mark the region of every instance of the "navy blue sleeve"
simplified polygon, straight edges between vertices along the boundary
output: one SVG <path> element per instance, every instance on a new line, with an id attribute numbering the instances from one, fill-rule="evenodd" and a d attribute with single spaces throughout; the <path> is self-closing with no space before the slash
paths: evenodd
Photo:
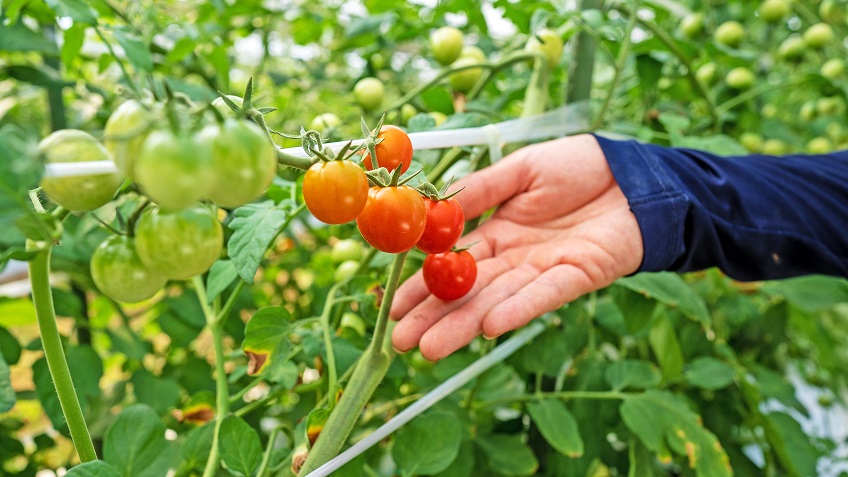
<path id="1" fill-rule="evenodd" d="M 640 271 L 691 271 L 717 267 L 733 278 L 744 281 L 773 279 L 812 274 L 823 274 L 848 277 L 848 151 L 815 156 L 795 155 L 780 157 L 756 155 L 737 157 L 723 157 L 701 151 L 644 144 L 633 141 L 617 141 L 596 136 L 617 181 L 627 198 L 641 230 L 645 252 Z"/>

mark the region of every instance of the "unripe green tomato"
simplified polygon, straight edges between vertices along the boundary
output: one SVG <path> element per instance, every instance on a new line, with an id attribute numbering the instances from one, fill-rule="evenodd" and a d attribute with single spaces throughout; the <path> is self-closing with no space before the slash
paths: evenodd
<path id="1" fill-rule="evenodd" d="M 804 39 L 808 46 L 812 48 L 822 48 L 833 42 L 835 35 L 831 26 L 825 23 L 818 23 L 808 28 L 803 34 Z"/>
<path id="2" fill-rule="evenodd" d="M 168 212 L 157 209 L 147 212 L 138 220 L 136 230 L 136 248 L 138 255 L 145 267 L 154 272 L 174 280 L 184 280 L 207 271 L 219 257 L 223 247 L 223 229 L 215 214 L 209 209 L 199 206 L 195 206 L 174 212 Z"/>
<path id="3" fill-rule="evenodd" d="M 381 70 L 384 68 L 386 61 L 384 56 L 380 53 L 375 53 L 370 56 L 369 60 L 371 65 L 374 70 Z"/>
<path id="4" fill-rule="evenodd" d="M 438 111 L 433 111 L 426 114 L 433 118 L 435 122 L 435 126 L 437 127 L 444 123 L 446 121 L 447 117 L 445 114 Z"/>
<path id="5" fill-rule="evenodd" d="M 476 60 L 480 63 L 487 61 L 487 57 L 484 51 L 480 48 L 474 45 L 466 45 L 465 47 L 464 45 L 460 54 L 460 58 L 466 57 L 471 58 Z"/>
<path id="6" fill-rule="evenodd" d="M 831 152 L 833 149 L 833 145 L 829 139 L 825 137 L 815 137 L 808 142 L 806 146 L 806 151 L 811 154 L 825 154 Z"/>
<path id="7" fill-rule="evenodd" d="M 310 124 L 310 129 L 315 130 L 322 133 L 330 129 L 338 128 L 342 123 L 340 118 L 335 113 L 324 113 L 314 117 Z"/>
<path id="8" fill-rule="evenodd" d="M 730 87 L 741 90 L 750 88 L 754 83 L 756 78 L 753 72 L 749 69 L 745 67 L 736 67 L 729 72 L 726 77 L 726 82 Z"/>
<path id="9" fill-rule="evenodd" d="M 401 121 L 403 124 L 407 124 L 411 118 L 417 114 L 416 108 L 410 104 L 406 103 L 401 108 Z"/>
<path id="10" fill-rule="evenodd" d="M 199 135 L 185 132 L 176 133 L 168 129 L 160 129 L 150 133 L 143 144 L 135 165 L 136 180 L 142 187 L 144 193 L 163 208 L 169 210 L 178 210 L 189 206 L 207 195 L 214 179 L 212 146 L 208 141 L 202 140 Z"/>
<path id="11" fill-rule="evenodd" d="M 806 41 L 800 35 L 794 35 L 789 37 L 781 43 L 778 49 L 778 56 L 788 60 L 793 60 L 801 58 L 806 51 L 807 47 Z"/>
<path id="12" fill-rule="evenodd" d="M 831 58 L 824 63 L 821 68 L 820 71 L 822 75 L 829 79 L 834 80 L 840 77 L 844 74 L 845 70 L 845 62 L 840 58 Z"/>
<path id="13" fill-rule="evenodd" d="M 770 119 L 768 118 L 773 118 L 777 116 L 778 110 L 777 106 L 773 104 L 766 104 L 761 110 L 761 115 L 765 118 Z"/>
<path id="14" fill-rule="evenodd" d="M 819 14 L 822 19 L 829 23 L 835 24 L 844 20 L 845 14 L 843 7 L 833 0 L 823 0 L 819 6 Z"/>
<path id="15" fill-rule="evenodd" d="M 92 279 L 99 290 L 105 295 L 119 302 L 134 303 L 149 299 L 165 286 L 167 279 L 144 266 L 137 253 L 134 239 L 126 236 L 113 236 L 102 243 L 92 254 L 90 267 Z"/>
<path id="16" fill-rule="evenodd" d="M 746 31 L 742 24 L 736 21 L 732 20 L 721 24 L 716 30 L 714 34 L 714 39 L 720 43 L 734 48 L 739 46 L 742 42 L 745 36 Z"/>
<path id="17" fill-rule="evenodd" d="M 761 151 L 763 146 L 763 139 L 761 135 L 756 133 L 750 132 L 746 132 L 741 134 L 739 138 L 740 143 L 746 148 L 749 152 L 756 153 Z"/>
<path id="18" fill-rule="evenodd" d="M 846 139 L 845 129 L 840 122 L 831 122 L 826 126 L 825 130 L 826 136 L 836 143 L 840 143 Z"/>
<path id="19" fill-rule="evenodd" d="M 340 322 L 340 327 L 350 329 L 356 332 L 360 337 L 364 337 L 366 333 L 366 324 L 364 320 L 358 315 L 354 313 L 350 312 L 345 312 L 342 316 Z"/>
<path id="20" fill-rule="evenodd" d="M 766 22 L 775 23 L 781 22 L 790 12 L 790 4 L 785 0 L 766 0 L 759 6 L 759 14 Z"/>
<path id="21" fill-rule="evenodd" d="M 331 259 L 336 263 L 352 260 L 357 261 L 361 259 L 363 255 L 363 248 L 361 242 L 353 239 L 345 239 L 337 241 L 333 246 L 331 253 Z"/>
<path id="22" fill-rule="evenodd" d="M 120 105 L 110 116 L 104 127 L 104 145 L 109 152 L 116 166 L 123 176 L 134 180 L 134 164 L 142 144 L 155 124 L 157 115 L 152 109 L 135 100 L 128 100 Z"/>
<path id="23" fill-rule="evenodd" d="M 231 109 L 224 101 L 221 97 L 218 97 L 213 100 L 211 104 L 221 113 L 224 118 L 232 117 L 236 117 L 236 112 Z M 227 95 L 225 96 L 240 108 L 243 104 L 243 100 L 241 97 L 233 95 Z"/>
<path id="24" fill-rule="evenodd" d="M 817 110 L 815 101 L 810 100 L 805 102 L 801 105 L 800 111 L 800 115 L 803 120 L 808 122 L 816 118 L 817 114 Z"/>
<path id="25" fill-rule="evenodd" d="M 836 96 L 831 97 L 820 97 L 816 102 L 816 109 L 819 115 L 826 116 L 836 114 L 840 112 L 843 108 L 843 102 L 841 98 Z"/>
<path id="26" fill-rule="evenodd" d="M 681 21 L 679 27 L 682 34 L 686 37 L 692 39 L 699 35 L 704 30 L 704 17 L 703 13 L 694 13 L 685 16 Z"/>
<path id="27" fill-rule="evenodd" d="M 448 65 L 454 62 L 460 55 L 463 45 L 464 36 L 460 30 L 454 27 L 446 26 L 438 29 L 430 35 L 429 43 L 434 59 L 442 65 Z"/>
<path id="28" fill-rule="evenodd" d="M 117 191 L 123 181 L 119 174 L 107 173 L 60 177 L 44 177 L 41 181 L 41 187 L 49 198 L 57 204 L 71 211 L 90 211 L 98 208 L 109 202 Z M 78 130 L 67 129 L 54 132 L 39 142 L 38 150 L 47 163 L 67 163 L 93 161 L 110 161 L 110 156 L 105 147 L 88 133 Z"/>
<path id="29" fill-rule="evenodd" d="M 435 363 L 425 358 L 419 349 L 413 349 L 409 354 L 409 362 L 411 367 L 417 371 L 422 372 L 427 372 L 431 370 Z"/>
<path id="30" fill-rule="evenodd" d="M 763 144 L 762 153 L 766 155 L 780 156 L 786 154 L 787 150 L 786 144 L 782 141 L 778 139 L 767 139 Z"/>
<path id="31" fill-rule="evenodd" d="M 353 91 L 355 99 L 359 103 L 361 107 L 367 111 L 377 110 L 383 102 L 385 92 L 385 88 L 382 81 L 376 78 L 371 77 L 367 77 L 358 81 L 354 87 Z"/>
<path id="32" fill-rule="evenodd" d="M 709 62 L 702 65 L 697 69 L 695 73 L 696 77 L 702 84 L 707 85 L 711 85 L 715 80 L 717 76 L 718 70 L 717 64 L 713 62 Z"/>
<path id="33" fill-rule="evenodd" d="M 352 278 L 355 274 L 359 267 L 359 262 L 355 260 L 346 260 L 339 264 L 336 269 L 334 273 L 334 281 L 339 282 Z"/>
<path id="34" fill-rule="evenodd" d="M 473 86 L 477 83 L 483 72 L 481 68 L 470 68 L 451 74 L 449 77 L 449 82 L 451 86 L 455 91 L 463 93 L 470 91 Z M 461 58 L 452 64 L 452 67 L 462 67 L 462 66 L 478 64 L 477 60 L 470 58 Z"/>
<path id="35" fill-rule="evenodd" d="M 542 29 L 535 34 L 530 36 L 524 48 L 528 51 L 540 52 L 544 54 L 548 61 L 548 68 L 552 68 L 557 65 L 562 54 L 564 44 L 559 34 L 553 30 L 547 29 Z"/>

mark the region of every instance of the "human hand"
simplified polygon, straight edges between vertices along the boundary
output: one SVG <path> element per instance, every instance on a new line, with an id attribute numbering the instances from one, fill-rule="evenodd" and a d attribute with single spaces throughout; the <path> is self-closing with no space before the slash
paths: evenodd
<path id="1" fill-rule="evenodd" d="M 425 358 L 432 360 L 442 359 L 469 343 L 480 334 L 492 338 L 525 325 L 531 320 L 637 270 L 643 258 L 643 245 L 640 229 L 624 195 L 613 177 L 604 155 L 595 138 L 588 134 L 524 147 L 490 167 L 472 174 L 457 182 L 453 189 L 466 188 L 456 196 L 462 206 L 467 219 L 477 217 L 494 206 L 500 206 L 482 225 L 460 240 L 460 245 L 478 242 L 469 250 L 478 262 L 477 282 L 471 291 L 460 300 L 445 302 L 429 294 L 419 270 L 398 289 L 390 313 L 392 319 L 400 320 L 392 334 L 393 346 L 402 353 L 418 346 Z"/>

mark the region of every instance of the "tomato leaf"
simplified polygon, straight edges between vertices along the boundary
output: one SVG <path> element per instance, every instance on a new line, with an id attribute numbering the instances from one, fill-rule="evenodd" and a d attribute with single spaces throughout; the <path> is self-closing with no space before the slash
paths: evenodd
<path id="1" fill-rule="evenodd" d="M 85 38 L 87 27 L 84 23 L 75 23 L 72 27 L 64 31 L 63 39 L 64 41 L 61 48 L 61 59 L 63 64 L 67 65 L 71 65 L 74 60 L 78 57 Z"/>
<path id="2" fill-rule="evenodd" d="M 284 307 L 263 307 L 255 313 L 248 322 L 245 329 L 245 338 L 242 344 L 242 348 L 249 359 L 248 370 L 248 375 L 255 375 L 274 368 L 287 360 L 290 347 L 288 338 L 291 315 Z"/>
<path id="3" fill-rule="evenodd" d="M 667 378 L 679 375 L 683 371 L 684 359 L 675 328 L 667 316 L 661 316 L 654 324 L 649 333 L 649 343 L 661 366 L 663 372 L 663 376 Z"/>
<path id="4" fill-rule="evenodd" d="M 7 125 L 0 128 L 0 252 L 4 252 L 8 248 L 14 246 L 23 247 L 25 237 L 14 224 L 16 220 L 25 215 L 34 216 L 34 212 L 27 196 L 28 191 L 37 186 L 44 169 L 43 161 L 33 159 L 37 156 L 35 141 L 25 135 L 22 130 L 14 126 Z"/>
<path id="5" fill-rule="evenodd" d="M 232 212 L 234 217 L 228 226 L 233 232 L 228 243 L 228 252 L 232 262 L 239 276 L 248 284 L 253 284 L 255 275 L 267 249 L 290 217 L 287 202 L 282 202 L 279 206 L 272 201 L 266 201 L 258 203 L 250 204 L 236 209 Z"/>
<path id="6" fill-rule="evenodd" d="M 766 437 L 770 445 L 774 450 L 781 464 L 794 476 L 805 476 L 820 475 L 817 471 L 817 462 L 822 453 L 816 449 L 799 423 L 789 415 L 781 412 L 773 412 L 765 415 L 765 421 Z"/>
<path id="7" fill-rule="evenodd" d="M 444 470 L 455 460 L 458 454 L 462 438 L 462 429 L 455 416 L 446 412 L 432 412 L 419 416 L 398 431 L 392 451 L 392 456 L 400 469 L 403 476 L 435 474 Z M 424 448 L 428 452 L 421 452 Z"/>
<path id="8" fill-rule="evenodd" d="M 213 302 L 232 282 L 238 278 L 238 274 L 231 260 L 220 260 L 213 264 L 208 274 L 206 287 L 207 297 L 209 303 Z"/>
<path id="9" fill-rule="evenodd" d="M 702 356 L 695 359 L 688 364 L 688 368 L 685 372 L 686 379 L 691 385 L 705 389 L 713 390 L 720 389 L 729 385 L 733 382 L 735 376 L 735 372 L 732 367 L 714 358 L 706 356 Z"/>
<path id="10" fill-rule="evenodd" d="M 55 44 L 47 39 L 42 35 L 33 31 L 22 23 L 17 23 L 10 25 L 6 25 L 5 22 L 0 22 L 0 50 L 9 52 L 16 51 L 28 51 L 39 52 L 45 54 L 54 54 L 57 49 Z"/>
<path id="11" fill-rule="evenodd" d="M 236 416 L 228 416 L 221 424 L 218 446 L 224 466 L 233 474 L 239 476 L 251 476 L 260 463 L 262 454 L 261 442 L 256 431 L 242 419 Z"/>
<path id="12" fill-rule="evenodd" d="M 559 452 L 569 457 L 574 458 L 582 456 L 584 451 L 584 445 L 575 419 L 563 402 L 558 399 L 544 399 L 528 403 L 527 410 L 540 432 L 551 446 Z"/>
<path id="13" fill-rule="evenodd" d="M 137 401 L 151 406 L 158 414 L 165 414 L 178 400 L 180 396 L 180 389 L 176 381 L 172 379 L 160 376 L 155 376 L 144 369 L 140 369 L 134 373 L 131 380 Z"/>
<path id="14" fill-rule="evenodd" d="M 149 72 L 153 71 L 153 61 L 148 46 L 144 40 L 127 28 L 120 27 L 115 29 L 114 34 L 118 42 L 125 51 L 127 57 L 136 68 Z"/>
<path id="15" fill-rule="evenodd" d="M 539 463 L 531 448 L 525 443 L 521 435 L 512 435 L 496 434 L 488 436 L 479 437 L 475 442 L 486 456 L 490 468 L 499 475 L 508 476 L 522 476 L 533 475 L 539 467 Z"/>
<path id="16" fill-rule="evenodd" d="M 54 11 L 57 17 L 70 17 L 76 22 L 80 22 L 94 25 L 97 23 L 97 11 L 90 6 L 89 3 L 82 0 L 47 0 L 46 2 Z"/>
<path id="17" fill-rule="evenodd" d="M 0 354 L 0 413 L 4 413 L 12 409 L 16 401 L 16 394 L 11 382 L 9 365 L 7 364 L 6 360 L 2 354 Z"/>
<path id="18" fill-rule="evenodd" d="M 96 460 L 78 465 L 71 468 L 67 474 L 64 474 L 68 477 L 122 477 L 122 474 L 114 467 L 108 463 L 100 460 Z"/>
<path id="19" fill-rule="evenodd" d="M 620 279 L 616 283 L 667 305 L 677 308 L 687 316 L 707 326 L 711 324 L 711 317 L 704 301 L 679 275 L 671 272 L 661 272 L 659 273 L 645 273 Z"/>
<path id="20" fill-rule="evenodd" d="M 618 411 L 628 428 L 636 434 L 645 446 L 661 458 L 668 458 L 669 449 L 675 453 L 686 457 L 690 467 L 695 469 L 697 477 L 730 477 L 732 474 L 727 455 L 714 435 L 703 427 L 697 414 L 692 411 L 675 396 L 667 391 L 650 390 L 640 394 L 628 394 Z"/>
<path id="21" fill-rule="evenodd" d="M 606 380 L 614 390 L 620 390 L 628 388 L 644 389 L 658 386 L 661 380 L 661 375 L 655 366 L 650 361 L 636 360 L 622 360 L 611 363 L 605 370 L 605 376 Z"/>
<path id="22" fill-rule="evenodd" d="M 171 445 L 165 438 L 165 428 L 160 419 L 159 415 L 150 407 L 144 404 L 136 404 L 124 409 L 106 431 L 104 440 L 103 451 L 104 460 L 112 465 L 123 475 L 137 477 L 160 477 L 167 474 L 176 446 Z"/>
<path id="23" fill-rule="evenodd" d="M 209 423 L 191 430 L 187 435 L 181 447 L 181 454 L 184 460 L 184 465 L 191 469 L 203 469 L 211 451 L 215 427 L 214 423 Z"/>

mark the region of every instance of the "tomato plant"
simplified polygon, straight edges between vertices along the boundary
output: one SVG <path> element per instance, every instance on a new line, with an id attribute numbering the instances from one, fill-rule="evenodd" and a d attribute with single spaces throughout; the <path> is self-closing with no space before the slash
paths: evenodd
<path id="1" fill-rule="evenodd" d="M 221 254 L 223 235 L 221 225 L 214 213 L 205 207 L 194 206 L 177 211 L 170 212 L 158 209 L 154 209 L 143 215 L 138 222 L 136 232 L 136 247 L 140 260 L 149 270 L 173 280 L 185 280 L 208 270 Z"/>
<path id="2" fill-rule="evenodd" d="M 445 26 L 438 29 L 431 34 L 429 40 L 430 48 L 434 59 L 442 65 L 448 65 L 452 63 L 459 57 L 463 47 L 463 41 L 464 37 L 462 31 L 454 27 Z"/>
<path id="3" fill-rule="evenodd" d="M 461 206 L 455 198 L 451 197 L 443 200 L 435 200 L 428 198 L 424 198 L 427 214 L 426 224 L 423 234 L 416 245 L 419 249 L 428 254 L 437 254 L 449 251 L 457 242 L 462 234 L 464 226 L 464 214 Z"/>
<path id="4" fill-rule="evenodd" d="M 412 161 L 413 151 L 412 144 L 407 133 L 398 127 L 391 125 L 386 125 L 381 127 L 378 138 L 383 140 L 375 146 L 375 151 L 379 167 L 386 167 L 390 172 L 400 166 L 402 174 L 408 170 Z M 374 169 L 369 153 L 365 151 L 363 162 L 367 170 Z"/>
<path id="5" fill-rule="evenodd" d="M 329 224 L 341 224 L 349 222 L 355 219 L 365 207 L 368 196 L 368 182 L 364 172 L 361 167 L 351 161 L 337 160 L 338 161 L 319 162 L 311 166 L 304 176 L 303 185 L 304 200 L 311 213 L 318 219 Z"/>
<path id="6" fill-rule="evenodd" d="M 164 288 L 167 279 L 144 266 L 137 252 L 134 239 L 126 236 L 113 236 L 102 243 L 92 255 L 91 264 L 91 276 L 98 289 L 105 295 L 119 302 L 133 303 L 149 299 L 156 293 Z"/>
<path id="7" fill-rule="evenodd" d="M 134 166 L 141 147 L 157 120 L 157 114 L 152 107 L 135 100 L 128 100 L 120 105 L 109 117 L 104 127 L 104 144 L 111 155 L 112 159 L 123 176 L 131 179 L 135 179 Z"/>
<path id="8" fill-rule="evenodd" d="M 416 190 L 407 186 L 387 187 L 383 188 L 374 186 L 369 190 L 366 205 L 356 220 L 357 226 L 364 239 L 375 248 L 383 252 L 396 253 L 407 251 L 414 247 L 424 233 L 427 217 L 427 211 L 422 198 Z"/>
<path id="9" fill-rule="evenodd" d="M 449 301 L 458 299 L 466 295 L 474 286 L 477 275 L 477 265 L 475 259 L 466 249 L 462 251 L 448 251 L 443 253 L 427 256 L 422 267 L 424 281 L 430 293 L 442 300 Z"/>

